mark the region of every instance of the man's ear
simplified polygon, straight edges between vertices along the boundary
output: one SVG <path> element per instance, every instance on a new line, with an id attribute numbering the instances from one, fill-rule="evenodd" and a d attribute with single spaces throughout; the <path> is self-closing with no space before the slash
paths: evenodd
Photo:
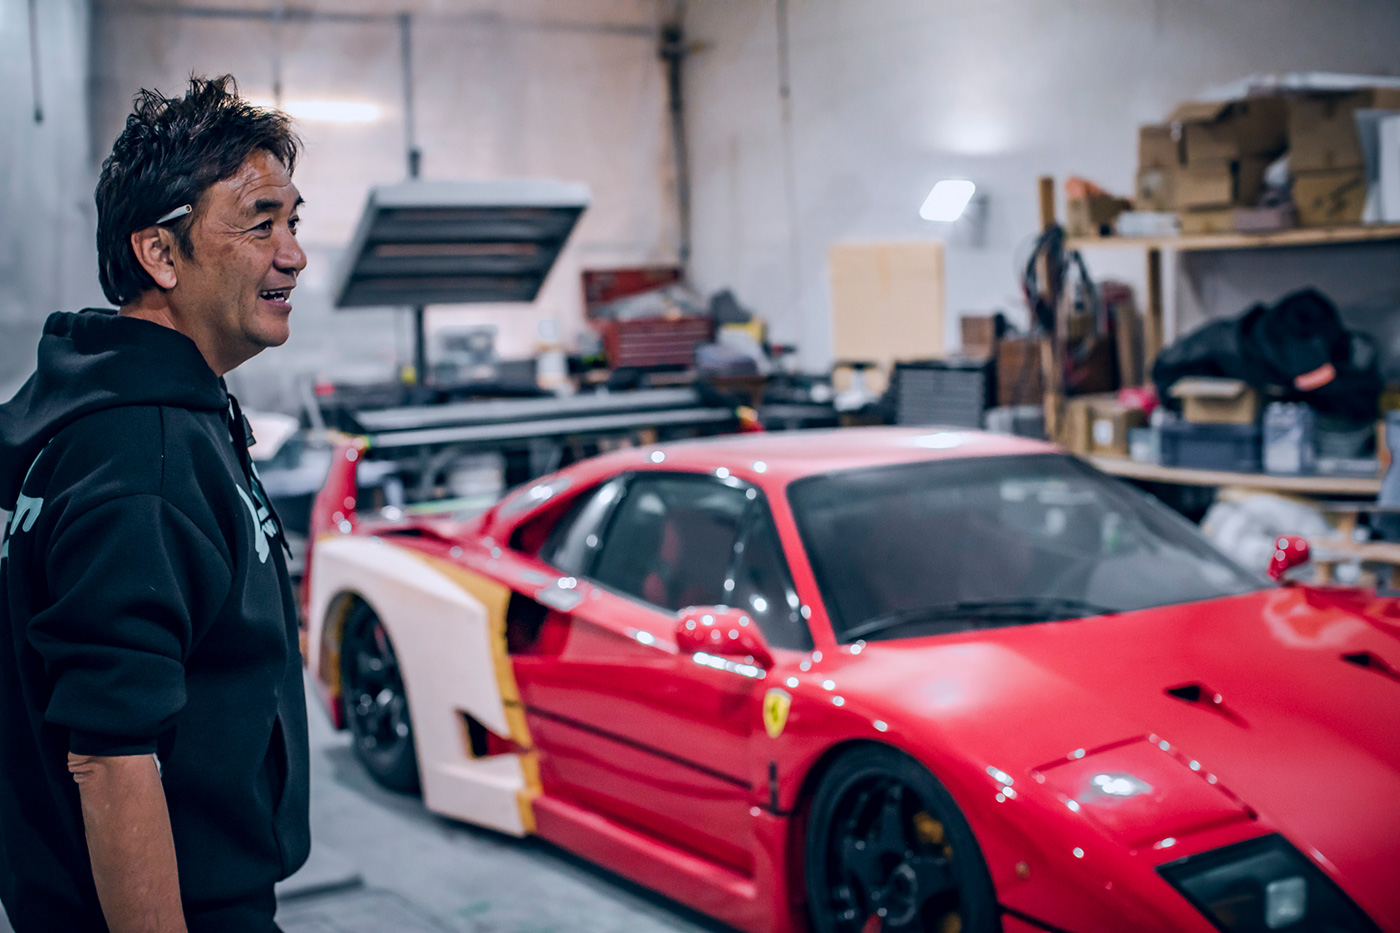
<path id="1" fill-rule="evenodd" d="M 177 282 L 177 276 L 173 261 L 173 254 L 175 247 L 172 234 L 167 230 L 153 225 L 132 233 L 130 237 L 130 243 L 138 261 L 160 288 L 168 290 L 174 288 Z"/>

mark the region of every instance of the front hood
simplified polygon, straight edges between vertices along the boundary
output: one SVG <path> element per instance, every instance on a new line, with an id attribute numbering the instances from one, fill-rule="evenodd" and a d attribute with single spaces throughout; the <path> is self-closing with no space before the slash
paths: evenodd
<path id="1" fill-rule="evenodd" d="M 1171 847 L 1178 837 L 1237 820 L 1258 819 L 1261 831 L 1277 830 L 1354 888 L 1365 888 L 1366 908 L 1400 916 L 1400 887 L 1379 881 L 1400 860 L 1400 626 L 1320 591 L 1295 588 L 1093 619 L 1022 626 L 939 638 L 873 642 L 840 675 L 842 692 L 892 698 L 906 717 L 903 730 L 917 742 L 921 722 L 936 725 L 940 745 L 961 750 L 1018 787 L 1042 785 L 1129 848 Z M 1116 795 L 1093 783 L 1121 777 L 1138 781 L 1115 783 Z"/>

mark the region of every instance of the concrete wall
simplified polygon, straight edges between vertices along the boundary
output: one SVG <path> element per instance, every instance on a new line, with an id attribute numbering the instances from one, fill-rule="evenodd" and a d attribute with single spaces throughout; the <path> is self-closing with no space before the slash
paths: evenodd
<path id="1" fill-rule="evenodd" d="M 35 120 L 36 98 L 28 5 L 26 0 L 0 0 L 0 399 L 8 398 L 33 368 L 40 327 L 48 312 L 103 302 L 97 283 L 92 193 L 96 175 L 91 165 L 86 103 L 89 18 L 87 0 L 47 0 L 36 5 L 38 46 L 38 101 L 43 121 Z"/>
<path id="2" fill-rule="evenodd" d="M 589 183 L 594 200 L 534 305 L 438 306 L 429 311 L 430 326 L 456 322 L 496 324 L 501 355 L 518 358 L 534 353 L 538 322 L 553 318 L 567 341 L 582 331 L 580 269 L 676 260 L 678 241 L 673 162 L 657 33 L 670 5 L 656 0 L 465 0 L 418 5 L 412 28 L 417 131 L 425 178 L 553 177 Z M 372 185 L 401 181 L 406 175 L 400 38 L 397 23 L 371 3 L 311 3 L 322 15 L 274 24 L 265 16 L 226 17 L 190 9 L 174 12 L 108 1 L 96 6 L 94 56 L 95 137 L 104 149 L 119 131 L 134 90 L 153 86 L 175 94 L 190 73 L 234 73 L 245 95 L 271 99 L 279 55 L 284 101 L 333 100 L 374 104 L 381 118 L 359 125 L 301 121 L 306 154 L 295 176 L 305 198 L 302 239 L 311 261 L 294 296 L 293 336 L 287 347 L 261 355 L 231 375 L 233 387 L 249 405 L 287 408 L 291 380 L 302 375 L 358 380 L 391 378 L 397 362 L 411 362 L 411 327 L 407 314 L 393 309 L 331 310 L 332 275 Z"/>
<path id="3" fill-rule="evenodd" d="M 789 98 L 780 96 L 779 0 L 689 0 L 686 23 L 690 38 L 703 46 L 690 60 L 686 87 L 694 178 L 694 276 L 704 289 L 728 285 L 772 322 L 777 339 L 799 343 L 808 366 L 824 366 L 831 356 L 825 250 L 837 240 L 939 236 L 947 233 L 918 218 L 917 209 L 936 180 L 969 177 L 988 195 L 985 241 L 975 247 L 953 235 L 948 247 L 948 333 L 955 346 L 957 314 L 1020 306 L 1015 272 L 1037 226 L 1036 176 L 1080 174 L 1121 193 L 1132 190 L 1138 124 L 1161 120 L 1176 103 L 1250 74 L 1320 70 L 1394 75 L 1400 66 L 1400 6 L 1384 0 L 801 0 L 787 2 Z M 1393 248 L 1376 264 L 1313 251 L 1283 259 L 1212 259 L 1232 280 L 1226 286 L 1181 283 L 1183 320 L 1239 310 L 1245 300 L 1275 297 L 1288 282 L 1317 280 L 1338 290 L 1342 302 L 1400 307 L 1400 256 Z M 1140 258 L 1104 251 L 1089 258 L 1096 273 L 1142 279 Z M 1358 263 L 1372 273 L 1356 277 Z"/>
<path id="4" fill-rule="evenodd" d="M 778 0 L 687 0 L 685 24 L 700 48 L 688 61 L 687 108 L 694 176 L 694 278 L 706 290 L 727 286 L 772 321 L 775 339 L 801 344 L 807 365 L 822 367 L 830 356 L 825 249 L 840 240 L 939 235 L 916 216 L 919 203 L 937 178 L 970 176 L 988 196 L 986 238 L 977 247 L 954 236 L 948 254 L 949 334 L 956 335 L 956 313 L 1017 306 L 1014 266 L 1035 223 L 1034 178 L 1079 173 L 1120 191 L 1131 184 L 1136 124 L 1161 118 L 1176 102 L 1249 73 L 1320 69 L 1394 73 L 1400 6 L 1377 0 L 788 0 L 789 53 L 784 71 L 779 51 Z M 308 199 L 303 230 L 312 262 L 298 291 L 293 342 L 236 372 L 235 386 L 254 404 L 286 407 L 294 377 L 384 378 L 410 353 L 408 318 L 392 309 L 332 312 L 330 277 L 369 187 L 405 176 L 397 29 L 372 0 L 296 4 L 332 16 L 270 23 L 265 16 L 219 17 L 207 2 L 166 5 L 97 0 L 90 29 L 83 0 L 38 3 L 45 122 L 32 122 L 26 1 L 0 1 L 0 392 L 27 373 L 39 324 L 49 310 L 101 302 L 92 247 L 91 183 L 137 88 L 151 85 L 176 93 L 190 72 L 234 72 L 250 95 L 269 97 L 280 66 L 284 100 L 351 99 L 378 105 L 381 119 L 364 124 L 303 123 L 307 152 L 297 179 Z M 678 235 L 664 84 L 654 36 L 671 0 L 420 0 L 414 2 L 419 140 L 427 178 L 541 175 L 588 181 L 596 201 L 534 306 L 434 308 L 432 321 L 495 323 L 506 356 L 529 354 L 541 319 L 556 319 L 567 338 L 581 333 L 578 273 L 582 267 L 675 260 Z M 1324 250 L 1289 257 L 1197 257 L 1179 291 L 1182 322 L 1237 308 L 1297 282 L 1315 282 L 1382 319 L 1400 300 L 1400 249 L 1378 248 L 1343 258 Z M 1095 272 L 1140 278 L 1137 256 L 1091 256 Z"/>

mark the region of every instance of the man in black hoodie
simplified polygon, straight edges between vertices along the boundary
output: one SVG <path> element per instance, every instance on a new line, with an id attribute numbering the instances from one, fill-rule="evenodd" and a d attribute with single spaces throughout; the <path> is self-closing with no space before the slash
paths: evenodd
<path id="1" fill-rule="evenodd" d="M 119 312 L 55 313 L 45 322 L 35 374 L 0 411 L 0 507 L 11 512 L 0 558 L 0 898 L 17 933 L 64 931 L 259 933 L 275 930 L 273 884 L 303 864 L 309 850 L 306 718 L 296 620 L 278 524 L 247 454 L 250 431 L 221 377 L 260 351 L 287 340 L 291 290 L 306 259 L 295 238 L 300 197 L 290 178 L 300 146 L 284 114 L 248 105 L 228 78 L 193 79 L 183 99 L 143 91 L 102 171 L 96 192 L 101 285 Z"/>

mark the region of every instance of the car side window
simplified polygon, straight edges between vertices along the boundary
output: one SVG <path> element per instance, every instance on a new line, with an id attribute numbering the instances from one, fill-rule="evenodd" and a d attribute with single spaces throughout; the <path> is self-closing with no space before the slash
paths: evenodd
<path id="1" fill-rule="evenodd" d="M 760 501 L 753 504 L 746 534 L 739 544 L 739 557 L 732 576 L 724 585 L 730 594 L 726 602 L 749 612 L 770 646 L 798 650 L 810 650 L 813 646 L 808 627 L 800 612 L 800 602 L 790 578 L 777 531 L 767 507 Z"/>
<path id="2" fill-rule="evenodd" d="M 624 482 L 623 478 L 615 478 L 592 491 L 582 494 L 551 532 L 539 553 L 540 559 L 563 572 L 574 575 L 586 575 L 600 549 L 603 527 L 622 492 Z"/>
<path id="3" fill-rule="evenodd" d="M 633 477 L 607 528 L 599 556 L 589 576 L 604 586 L 673 612 L 690 605 L 714 605 L 727 602 L 725 588 L 749 500 L 744 489 L 707 476 L 688 474 L 643 474 Z"/>

